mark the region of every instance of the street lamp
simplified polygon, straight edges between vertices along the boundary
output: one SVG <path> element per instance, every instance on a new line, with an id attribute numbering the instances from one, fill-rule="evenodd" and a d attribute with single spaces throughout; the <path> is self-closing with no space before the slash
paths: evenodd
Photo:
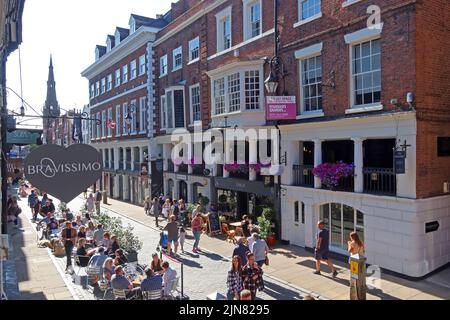
<path id="1" fill-rule="evenodd" d="M 129 105 L 128 106 L 128 110 L 127 114 L 125 118 L 125 123 L 126 121 L 127 126 L 130 126 L 132 122 L 133 118 L 131 114 L 133 112 L 134 112 L 135 105 L 133 104 Z"/>
<path id="2" fill-rule="evenodd" d="M 278 84 L 278 78 L 272 67 L 272 63 L 271 62 L 270 69 L 270 73 L 268 77 L 265 81 L 265 85 L 267 92 L 271 94 L 275 94 L 277 92 Z"/>

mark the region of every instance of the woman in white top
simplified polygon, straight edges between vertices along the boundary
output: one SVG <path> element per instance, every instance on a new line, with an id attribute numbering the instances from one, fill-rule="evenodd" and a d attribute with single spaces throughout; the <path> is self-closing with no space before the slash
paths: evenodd
<path id="1" fill-rule="evenodd" d="M 95 199 L 96 198 L 94 198 L 92 193 L 91 192 L 87 200 L 86 201 L 87 208 L 88 212 L 92 213 L 93 211 L 94 213 Z"/>
<path id="2" fill-rule="evenodd" d="M 170 199 L 166 199 L 166 200 L 162 208 L 162 212 L 163 216 L 167 219 L 170 214 L 170 212 L 171 204 Z"/>

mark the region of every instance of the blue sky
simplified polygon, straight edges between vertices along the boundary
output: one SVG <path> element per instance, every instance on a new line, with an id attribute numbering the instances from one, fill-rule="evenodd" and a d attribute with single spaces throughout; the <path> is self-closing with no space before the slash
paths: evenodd
<path id="1" fill-rule="evenodd" d="M 170 9 L 171 0 L 85 0 L 70 1 L 62 0 L 26 0 L 23 16 L 23 42 L 20 48 L 22 67 L 23 98 L 36 110 L 41 111 L 46 97 L 46 83 L 48 75 L 49 58 L 52 53 L 55 74 L 57 95 L 60 106 L 65 109 L 81 109 L 84 105 L 89 103 L 87 80 L 81 77 L 80 72 L 94 62 L 96 44 L 105 45 L 107 34 L 113 34 L 116 26 L 128 27 L 128 21 L 131 13 L 151 17 L 165 13 Z M 19 52 L 17 49 L 9 58 L 7 64 L 7 86 L 20 94 Z M 19 99 L 9 92 L 8 97 L 8 109 L 19 112 L 21 103 Z M 32 120 L 23 123 L 40 125 L 43 120 Z M 25 114 L 35 114 L 29 107 Z"/>

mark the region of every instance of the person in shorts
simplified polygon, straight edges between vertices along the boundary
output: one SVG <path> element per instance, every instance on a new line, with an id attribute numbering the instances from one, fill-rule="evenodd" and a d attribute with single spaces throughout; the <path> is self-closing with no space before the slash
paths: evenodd
<path id="1" fill-rule="evenodd" d="M 329 252 L 329 230 L 325 229 L 325 225 L 324 221 L 320 220 L 317 225 L 318 229 L 316 235 L 315 260 L 316 258 L 316 271 L 313 273 L 319 275 L 322 273 L 320 271 L 321 261 L 324 260 L 332 271 L 332 277 L 335 278 L 338 274 L 331 260 L 328 256 Z"/>
<path id="2" fill-rule="evenodd" d="M 169 218 L 169 223 L 165 226 L 164 230 L 168 232 L 168 243 L 167 250 L 170 255 L 171 253 L 172 241 L 174 244 L 174 252 L 175 256 L 177 254 L 178 246 L 178 235 L 179 237 L 178 230 L 178 226 L 176 222 L 176 216 L 172 214 Z"/>

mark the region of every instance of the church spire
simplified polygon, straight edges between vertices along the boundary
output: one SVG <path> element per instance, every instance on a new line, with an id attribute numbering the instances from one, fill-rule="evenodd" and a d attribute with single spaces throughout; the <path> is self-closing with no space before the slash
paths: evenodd
<path id="1" fill-rule="evenodd" d="M 54 76 L 53 65 L 52 57 L 50 54 L 50 58 L 49 71 L 47 85 L 47 95 L 44 108 L 44 115 L 59 116 L 60 114 L 59 106 L 56 95 L 55 80 Z"/>

